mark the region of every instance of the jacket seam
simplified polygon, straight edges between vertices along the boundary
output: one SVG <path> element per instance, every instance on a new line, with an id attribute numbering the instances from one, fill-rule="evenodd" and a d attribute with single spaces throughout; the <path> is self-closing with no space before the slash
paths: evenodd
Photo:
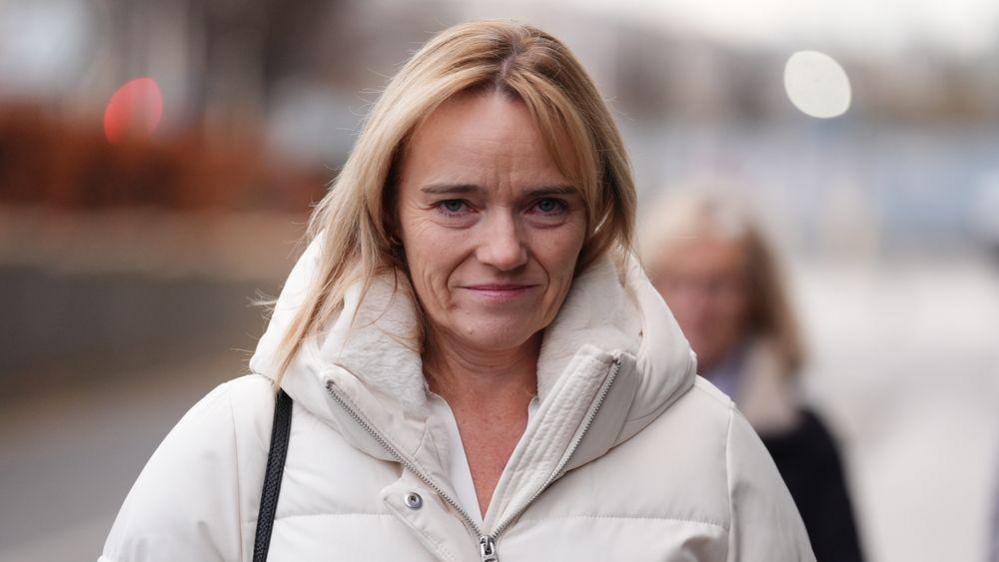
<path id="1" fill-rule="evenodd" d="M 275 522 L 280 521 L 285 521 L 291 519 L 297 519 L 311 517 L 347 517 L 351 516 L 372 517 L 380 517 L 389 516 L 394 518 L 393 513 L 363 512 L 344 512 L 340 513 L 324 512 L 322 513 L 308 513 L 284 515 L 279 517 L 275 517 Z"/>
<path id="2" fill-rule="evenodd" d="M 433 436 L 430 431 L 430 427 L 429 423 L 425 424 L 425 425 L 417 447 L 410 455 L 413 459 L 418 458 L 418 456 L 423 449 L 426 444 L 427 440 L 434 442 L 435 447 L 436 449 L 437 445 L 436 441 L 434 441 Z"/>
<path id="3" fill-rule="evenodd" d="M 236 418 L 232 398 L 231 386 L 227 393 L 232 428 L 233 448 L 235 461 L 234 465 L 235 477 L 237 521 L 243 521 L 243 516 L 242 503 L 241 482 L 239 452 L 239 441 L 237 433 L 237 429 Z M 238 524 L 237 528 L 240 561 L 244 559 L 244 539 L 243 526 Z M 230 386 L 229 381 L 225 385 Z"/>
<path id="4" fill-rule="evenodd" d="M 395 520 L 399 521 L 417 535 L 417 540 L 422 537 L 432 544 L 436 552 L 432 552 L 447 561 L 459 560 L 456 556 L 448 547 L 444 540 L 435 534 L 428 533 L 421 529 L 396 506 L 388 502 L 389 507 L 393 512 Z M 427 542 L 420 541 L 425 547 Z"/>
<path id="5" fill-rule="evenodd" d="M 729 528 L 722 523 L 715 521 L 679 517 L 646 515 L 591 515 L 582 514 L 578 515 L 551 516 L 542 518 L 521 519 L 522 523 L 532 522 L 541 523 L 554 520 L 577 519 L 602 519 L 635 520 L 662 521 L 690 523 L 699 524 L 717 527 L 727 532 Z"/>
<path id="6" fill-rule="evenodd" d="M 729 515 L 729 525 L 731 530 L 729 534 L 726 555 L 726 560 L 730 560 L 733 549 L 733 543 L 736 539 L 736 524 L 732 497 L 734 492 L 733 488 L 731 464 L 731 443 L 733 424 L 735 413 L 734 403 L 729 400 L 729 416 L 726 430 L 725 449 L 725 466 L 726 480 L 728 491 L 727 495 Z"/>

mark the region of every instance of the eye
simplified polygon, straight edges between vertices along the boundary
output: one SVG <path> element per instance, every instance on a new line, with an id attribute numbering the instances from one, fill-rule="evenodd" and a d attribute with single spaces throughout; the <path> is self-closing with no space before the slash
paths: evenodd
<path id="1" fill-rule="evenodd" d="M 467 205 L 465 201 L 460 199 L 452 199 L 438 202 L 436 206 L 439 211 L 443 214 L 449 216 L 461 214 L 463 210 L 467 210 Z"/>
<path id="2" fill-rule="evenodd" d="M 566 211 L 568 207 L 568 204 L 562 200 L 554 198 L 545 198 L 539 200 L 533 207 L 542 214 L 547 215 L 557 215 Z"/>

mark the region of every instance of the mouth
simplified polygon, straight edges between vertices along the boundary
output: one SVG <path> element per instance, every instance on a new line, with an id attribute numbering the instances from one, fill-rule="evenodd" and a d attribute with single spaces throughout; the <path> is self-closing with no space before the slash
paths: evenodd
<path id="1" fill-rule="evenodd" d="M 497 302 L 502 302 L 516 299 L 526 295 L 540 286 L 539 285 L 529 284 L 477 284 L 460 287 L 470 292 L 474 295 L 487 300 Z"/>

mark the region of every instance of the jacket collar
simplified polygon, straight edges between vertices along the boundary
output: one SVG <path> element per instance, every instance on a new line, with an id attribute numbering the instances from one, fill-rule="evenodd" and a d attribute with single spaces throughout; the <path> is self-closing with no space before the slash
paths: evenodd
<path id="1" fill-rule="evenodd" d="M 517 502 L 517 489 L 525 493 L 562 462 L 566 471 L 598 457 L 641 430 L 693 385 L 697 360 L 664 302 L 648 281 L 634 257 L 621 274 L 608 258 L 593 265 L 577 277 L 554 322 L 546 329 L 537 366 L 539 408 L 507 468 L 495 492 L 489 514 L 497 502 Z M 342 309 L 332 322 L 307 338 L 282 381 L 282 387 L 299 404 L 338 430 L 351 444 L 377 458 L 395 459 L 364 425 L 368 425 L 431 477 L 448 482 L 444 429 L 429 417 L 428 391 L 414 337 L 417 325 L 416 306 L 389 276 L 377 278 L 362 300 L 359 285 L 348 290 Z M 251 370 L 273 379 L 277 347 L 319 268 L 325 231 L 320 233 L 302 254 L 285 283 L 267 327 L 249 364 Z M 346 411 L 331 393 L 341 396 L 362 420 Z M 579 445 L 568 463 L 562 458 L 573 443 Z M 617 361 L 613 385 L 604 386 Z"/>

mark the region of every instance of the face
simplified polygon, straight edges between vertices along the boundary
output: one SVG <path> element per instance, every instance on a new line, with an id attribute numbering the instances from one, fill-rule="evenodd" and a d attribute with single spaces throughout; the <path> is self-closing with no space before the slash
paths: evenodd
<path id="1" fill-rule="evenodd" d="M 652 280 L 665 299 L 698 357 L 700 367 L 706 372 L 718 365 L 743 339 L 747 331 L 749 300 L 746 275 L 747 259 L 745 250 L 738 241 L 707 237 L 699 237 L 670 250 L 661 271 L 652 272 Z"/>
<path id="2" fill-rule="evenodd" d="M 443 103 L 418 129 L 410 141 L 400 169 L 397 202 L 398 229 L 415 291 L 427 316 L 432 334 L 481 351 L 512 350 L 527 343 L 554 319 L 572 284 L 575 266 L 585 238 L 586 216 L 583 198 L 552 160 L 525 105 L 499 94 L 463 95 Z"/>

